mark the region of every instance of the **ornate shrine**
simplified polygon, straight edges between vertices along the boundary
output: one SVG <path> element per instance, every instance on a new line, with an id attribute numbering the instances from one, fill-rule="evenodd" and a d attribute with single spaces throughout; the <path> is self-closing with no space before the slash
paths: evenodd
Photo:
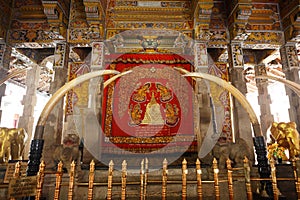
<path id="1" fill-rule="evenodd" d="M 199 157 L 204 165 L 211 165 L 213 157 L 217 157 L 219 149 L 236 144 L 242 139 L 253 154 L 258 155 L 256 162 L 262 177 L 270 177 L 266 152 L 267 139 L 269 135 L 269 128 L 274 121 L 282 120 L 281 111 L 276 112 L 271 108 L 274 101 L 270 87 L 276 87 L 279 81 L 256 78 L 260 76 L 270 76 L 299 83 L 299 2 L 295 0 L 212 1 L 188 0 L 153 1 L 141 0 L 34 0 L 26 1 L 20 0 L 8 1 L 0 0 L 0 82 L 0 104 L 7 95 L 7 82 L 27 89 L 21 103 L 23 107 L 22 115 L 15 120 L 16 126 L 25 129 L 30 139 L 25 145 L 23 159 L 29 161 L 29 175 L 36 175 L 41 156 L 49 164 L 46 169 L 51 169 L 67 150 L 72 158 L 77 157 L 83 168 L 88 166 L 92 159 L 96 161 L 96 167 L 108 167 L 111 157 L 120 159 L 116 163 L 120 164 L 124 158 L 137 167 L 146 154 L 153 163 L 160 165 L 164 157 L 168 157 L 170 165 L 176 166 L 185 158 L 192 160 Z M 51 108 L 48 116 L 39 120 L 33 115 L 38 96 L 36 91 L 47 95 L 50 99 L 61 88 L 77 78 L 102 70 L 116 70 L 121 74 L 107 74 L 91 78 L 69 89 Z M 248 112 L 224 85 L 220 85 L 202 78 L 193 78 L 183 75 L 190 72 L 203 73 L 215 76 L 236 88 L 244 97 L 254 95 L 256 99 L 250 102 L 256 113 L 259 124 L 258 130 Z M 286 87 L 281 98 L 288 98 L 287 110 L 289 121 L 294 121 L 299 132 L 300 116 L 298 92 Z M 8 111 L 2 103 L 0 109 L 0 121 Z M 76 140 L 69 139 L 69 135 L 77 135 Z M 135 160 L 130 158 L 133 154 L 138 154 Z M 206 149 L 204 157 L 200 156 L 203 149 Z M 115 79 L 106 86 L 107 81 Z M 281 92 L 278 88 L 274 93 Z"/>

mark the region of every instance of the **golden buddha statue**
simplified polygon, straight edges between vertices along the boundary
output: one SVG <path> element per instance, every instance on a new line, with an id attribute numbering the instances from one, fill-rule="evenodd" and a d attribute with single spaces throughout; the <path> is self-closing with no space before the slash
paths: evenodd
<path id="1" fill-rule="evenodd" d="M 142 119 L 142 124 L 156 125 L 160 125 L 164 124 L 164 120 L 162 116 L 160 106 L 157 102 L 154 96 L 154 93 L 152 93 L 151 99 L 149 103 L 147 104 L 145 114 L 143 120 Z"/>

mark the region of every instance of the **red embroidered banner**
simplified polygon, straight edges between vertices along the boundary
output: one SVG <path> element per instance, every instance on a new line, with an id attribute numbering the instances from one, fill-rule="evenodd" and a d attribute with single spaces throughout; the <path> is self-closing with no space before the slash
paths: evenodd
<path id="1" fill-rule="evenodd" d="M 111 63 L 106 67 L 109 69 L 114 69 L 121 72 L 131 70 L 132 72 L 122 77 L 113 84 L 109 85 L 104 91 L 103 108 L 103 117 L 102 122 L 105 138 L 102 144 L 104 153 L 115 153 L 115 147 L 135 153 L 146 153 L 160 150 L 166 153 L 175 153 L 183 150 L 177 147 L 188 146 L 188 151 L 192 151 L 196 152 L 196 144 L 194 140 L 193 109 L 193 88 L 192 81 L 182 76 L 174 67 L 179 67 L 191 71 L 193 66 L 185 59 L 177 55 L 165 55 L 155 54 L 151 55 L 137 54 L 126 54 L 119 57 L 115 55 L 108 58 Z"/>

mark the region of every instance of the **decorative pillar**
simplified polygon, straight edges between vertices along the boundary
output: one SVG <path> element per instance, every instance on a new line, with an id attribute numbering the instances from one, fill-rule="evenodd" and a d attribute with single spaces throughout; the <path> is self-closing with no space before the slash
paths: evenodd
<path id="1" fill-rule="evenodd" d="M 93 151 L 97 152 L 101 152 L 95 147 L 102 148 L 102 143 L 101 145 L 102 139 L 100 138 L 104 135 L 99 134 L 100 128 L 100 122 L 102 121 L 101 117 L 102 107 L 102 89 L 103 91 L 102 85 L 103 77 L 97 77 L 89 80 L 88 91 L 88 105 L 78 109 L 82 109 L 81 116 L 83 120 L 82 121 L 83 131 L 81 140 L 82 140 L 81 144 L 88 144 L 90 145 L 95 144 L 93 150 Z M 91 64 L 90 71 L 92 72 L 97 71 L 103 69 L 104 53 L 104 42 L 92 42 L 92 49 Z M 84 155 L 89 155 L 90 153 L 86 147 L 82 149 Z M 94 137 L 87 137 L 90 132 L 94 133 Z M 100 159 L 101 154 L 99 153 L 97 158 Z M 84 164 L 87 160 L 82 160 Z"/>
<path id="2" fill-rule="evenodd" d="M 37 98 L 36 93 L 38 86 L 40 74 L 40 66 L 37 64 L 32 64 L 32 69 L 31 69 L 27 71 L 26 82 L 26 93 L 23 98 L 22 103 L 24 105 L 23 110 L 23 115 L 20 117 L 18 127 L 22 127 L 23 128 L 27 131 L 29 140 L 27 141 L 30 141 L 32 137 L 34 121 L 34 108 L 36 104 Z M 27 142 L 24 149 L 24 152 L 29 152 L 29 142 Z M 25 154 L 23 158 L 28 159 L 26 154 Z"/>
<path id="3" fill-rule="evenodd" d="M 195 113 L 194 121 L 195 127 L 195 134 L 197 138 L 198 147 L 198 151 L 200 151 L 200 147 L 202 146 L 203 134 L 207 131 L 211 117 L 210 113 L 211 113 L 210 103 L 209 99 L 207 86 L 204 81 L 197 81 L 195 87 L 195 92 L 194 90 L 195 96 L 195 108 L 198 108 Z M 208 69 L 208 59 L 207 44 L 204 42 L 196 42 L 194 48 L 195 62 L 195 71 L 198 72 L 207 73 Z M 198 155 L 202 157 L 200 154 Z"/>
<path id="4" fill-rule="evenodd" d="M 9 65 L 11 52 L 11 47 L 5 46 L 7 45 L 3 42 L 5 41 L 0 41 L 0 80 L 6 77 L 8 69 L 9 69 Z M 5 95 L 6 85 L 7 84 L 4 84 L 0 85 L 0 123 L 1 121 L 2 112 L 1 105 L 2 97 Z"/>
<path id="5" fill-rule="evenodd" d="M 286 76 L 286 79 L 297 83 L 300 84 L 299 75 L 299 62 L 297 48 L 296 44 L 292 43 L 287 43 L 286 45 L 281 47 L 280 50 L 282 65 L 283 70 Z M 300 97 L 290 89 L 291 88 L 286 87 L 286 92 L 289 98 L 290 106 L 289 111 L 290 121 L 292 121 L 296 122 L 298 131 L 300 131 Z"/>
<path id="6" fill-rule="evenodd" d="M 93 108 L 92 109 L 95 113 L 99 113 L 99 112 L 101 109 L 101 99 L 100 99 L 102 95 L 101 92 L 102 90 L 99 91 L 100 82 L 102 81 L 102 77 L 98 77 L 90 80 L 89 89 L 89 108 Z M 92 43 L 92 48 L 91 67 L 91 71 L 95 71 L 103 69 L 104 53 L 104 43 L 102 42 L 96 42 Z"/>
<path id="7" fill-rule="evenodd" d="M 234 113 L 234 124 L 236 133 L 236 137 L 239 137 L 244 139 L 249 147 L 255 147 L 255 150 L 258 168 L 259 173 L 261 178 L 266 178 L 270 176 L 270 169 L 268 163 L 266 146 L 266 142 L 263 136 L 259 136 L 255 135 L 253 138 L 251 128 L 251 123 L 248 115 L 241 105 L 233 99 Z M 240 90 L 245 96 L 247 92 L 246 82 L 244 81 L 244 77 L 243 73 L 244 69 L 244 64 L 243 53 L 241 44 L 237 43 L 232 43 L 229 49 L 229 53 L 230 57 L 228 58 L 232 59 L 230 63 L 232 65 L 231 72 L 231 77 L 232 83 L 236 88 Z M 268 182 L 263 182 L 262 185 L 269 188 L 270 184 L 265 184 Z"/>
<path id="8" fill-rule="evenodd" d="M 6 70 L 3 69 L 3 61 L 4 55 L 5 45 L 6 44 L 2 43 L 0 45 L 0 80 L 4 78 L 6 75 Z M 3 85 L 0 85 L 0 123 L 1 121 L 2 111 L 1 106 L 2 98 L 5 94 L 6 85 L 5 84 L 1 84 Z"/>
<path id="9" fill-rule="evenodd" d="M 43 156 L 46 163 L 51 163 L 52 159 L 53 149 L 57 144 L 61 144 L 62 139 L 63 125 L 64 108 L 63 110 L 64 102 L 62 98 L 56 105 L 53 109 L 48 117 L 44 130 L 44 139 L 45 143 Z M 68 45 L 62 42 L 57 44 L 56 43 L 56 48 L 54 54 L 54 60 L 53 64 L 54 72 L 54 78 L 50 85 L 49 94 L 53 94 L 66 83 L 67 77 L 67 72 L 68 70 L 66 61 L 68 60 L 69 50 Z"/>
<path id="10" fill-rule="evenodd" d="M 0 52 L 1 50 L 0 54 L 1 58 L 0 56 L 1 61 L 0 63 L 0 67 L 3 67 L 3 69 L 8 70 L 10 69 L 10 64 L 12 51 L 12 47 L 7 45 L 2 41 L 0 43 Z"/>
<path id="11" fill-rule="evenodd" d="M 2 111 L 2 105 L 1 107 L 2 103 L 1 105 L 2 101 L 2 97 L 6 96 L 5 95 L 6 85 L 5 83 L 1 85 L 0 86 L 0 121 L 1 123 Z M 1 68 L 0 69 L 0 80 L 4 78 L 6 75 L 6 70 L 5 70 Z"/>
<path id="12" fill-rule="evenodd" d="M 242 94 L 246 95 L 247 91 L 247 88 L 243 73 L 244 69 L 244 66 L 243 51 L 240 43 L 232 43 L 230 47 L 228 48 L 229 50 L 229 59 L 231 60 L 230 65 L 231 65 L 230 74 L 231 81 L 234 87 L 235 86 Z M 233 125 L 234 129 L 233 129 L 235 137 L 238 138 L 243 138 L 247 143 L 249 147 L 253 147 L 252 138 L 251 123 L 248 114 L 244 108 L 242 107 L 240 103 L 234 99 L 233 100 Z"/>
<path id="13" fill-rule="evenodd" d="M 256 81 L 256 85 L 258 89 L 258 103 L 260 106 L 260 119 L 261 129 L 264 137 L 267 138 L 267 130 L 270 126 L 274 119 L 273 115 L 271 114 L 271 110 L 270 106 L 271 102 L 270 96 L 268 92 L 268 84 L 266 79 L 257 79 Z M 263 75 L 267 75 L 266 72 L 266 68 L 264 63 L 261 63 L 255 66 L 255 75 L 258 76 Z"/>
<path id="14" fill-rule="evenodd" d="M 261 113 L 260 118 L 261 129 L 263 136 L 257 136 L 253 138 L 253 140 L 256 152 L 256 157 L 258 164 L 258 171 L 260 175 L 261 178 L 269 178 L 271 174 L 271 170 L 269 165 L 268 162 L 267 155 L 266 142 L 265 137 L 266 139 L 267 130 L 270 125 L 274 120 L 272 113 L 271 115 L 270 102 L 271 104 L 270 96 L 268 93 L 268 88 L 267 90 L 268 85 L 267 80 L 260 80 L 256 79 L 256 85 L 258 89 L 258 104 L 260 105 L 260 109 Z M 264 63 L 260 63 L 255 66 L 255 74 L 256 76 L 261 75 L 266 75 L 266 68 Z M 271 181 L 261 181 L 261 190 L 266 190 L 267 194 L 271 196 L 272 189 L 272 185 Z"/>
<path id="15" fill-rule="evenodd" d="M 6 44 L 1 42 L 0 40 L 0 67 L 2 68 L 4 64 L 4 60 L 3 62 L 5 52 Z"/>

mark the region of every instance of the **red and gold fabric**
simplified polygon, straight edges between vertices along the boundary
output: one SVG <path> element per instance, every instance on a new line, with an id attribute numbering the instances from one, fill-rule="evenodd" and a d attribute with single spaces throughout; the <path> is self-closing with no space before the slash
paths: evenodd
<path id="1" fill-rule="evenodd" d="M 118 55 L 111 56 L 106 59 L 111 63 L 107 65 L 107 69 L 114 69 L 121 72 L 131 70 L 132 72 L 122 77 L 114 83 L 108 86 L 104 92 L 103 107 L 103 114 L 102 125 L 105 137 L 102 144 L 103 148 L 103 153 L 112 153 L 116 147 L 136 153 L 144 153 L 164 149 L 163 151 L 167 153 L 177 152 L 179 146 L 189 146 L 189 151 L 196 151 L 196 144 L 194 140 L 193 111 L 193 88 L 192 81 L 182 76 L 174 67 L 181 67 L 191 72 L 192 66 L 187 59 L 177 55 L 143 54 L 126 54 L 118 57 Z"/>

